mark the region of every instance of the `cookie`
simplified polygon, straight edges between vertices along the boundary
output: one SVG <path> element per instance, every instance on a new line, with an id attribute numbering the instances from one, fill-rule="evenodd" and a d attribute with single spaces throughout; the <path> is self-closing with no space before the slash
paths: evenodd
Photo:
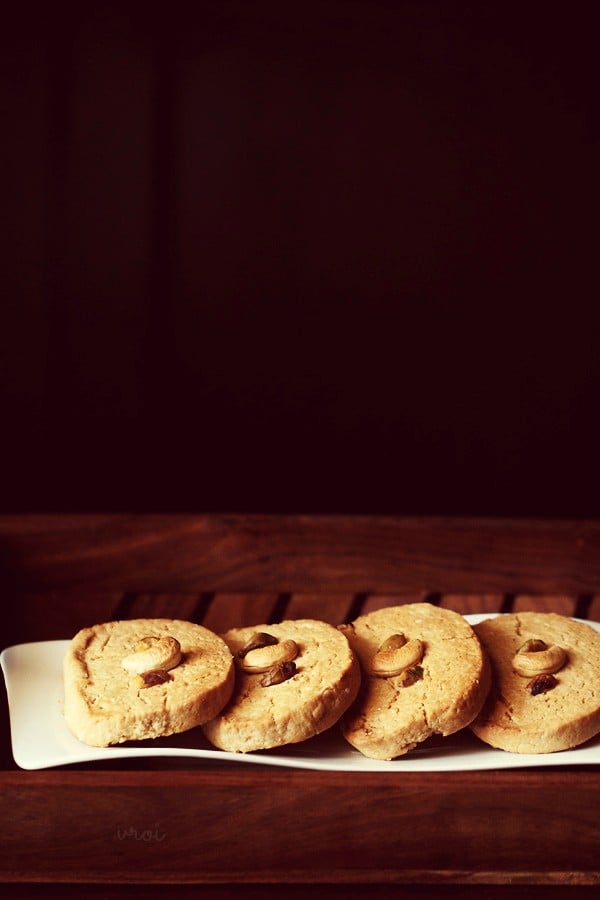
<path id="1" fill-rule="evenodd" d="M 449 735 L 467 726 L 480 711 L 490 687 L 489 664 L 474 630 L 464 618 L 456 612 L 425 603 L 415 603 L 379 609 L 361 616 L 349 625 L 340 626 L 359 658 L 362 669 L 362 687 L 356 701 L 340 721 L 340 728 L 345 739 L 365 756 L 376 759 L 393 759 L 408 752 L 434 734 Z"/>
<path id="2" fill-rule="evenodd" d="M 503 615 L 483 621 L 474 627 L 490 658 L 493 671 L 493 686 L 487 702 L 470 728 L 480 739 L 496 748 L 516 753 L 550 753 L 576 747 L 600 732 L 600 634 L 589 625 L 554 613 L 523 612 Z"/>
<path id="3" fill-rule="evenodd" d="M 277 624 L 232 629 L 222 635 L 236 660 L 236 687 L 231 701 L 220 714 L 203 726 L 204 734 L 213 745 L 226 751 L 243 753 L 301 742 L 322 732 L 334 725 L 356 696 L 360 682 L 360 668 L 346 638 L 333 626 L 320 620 L 287 620 Z"/>
<path id="4" fill-rule="evenodd" d="M 64 718 L 72 733 L 86 744 L 103 747 L 128 741 L 159 737 L 188 730 L 214 717 L 230 698 L 234 684 L 234 664 L 228 648 L 222 639 L 206 628 L 189 622 L 161 618 L 114 621 L 82 629 L 70 642 L 63 663 L 64 685 Z"/>

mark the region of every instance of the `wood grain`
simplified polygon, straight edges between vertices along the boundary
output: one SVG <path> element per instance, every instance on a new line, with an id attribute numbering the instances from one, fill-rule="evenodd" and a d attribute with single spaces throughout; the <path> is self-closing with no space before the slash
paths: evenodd
<path id="1" fill-rule="evenodd" d="M 4 774 L 1 807 L 10 811 L 11 828 L 5 830 L 0 851 L 0 870 L 5 880 L 104 882 L 136 881 L 142 872 L 146 883 L 303 882 L 366 883 L 487 883 L 534 882 L 584 884 L 600 883 L 596 813 L 600 790 L 595 772 L 581 769 L 575 779 L 559 769 L 531 770 L 516 778 L 514 772 L 431 774 L 345 774 L 273 770 L 267 775 L 257 767 L 234 767 L 211 773 L 201 771 L 143 773 L 94 771 Z M 560 828 L 545 828 L 540 842 L 541 821 L 556 822 L 556 796 L 560 799 Z"/>
<path id="2" fill-rule="evenodd" d="M 500 594 L 453 594 L 449 593 L 441 596 L 439 603 L 441 607 L 451 609 L 464 615 L 491 612 L 498 612 L 502 611 L 505 598 Z"/>
<path id="3" fill-rule="evenodd" d="M 278 602 L 280 595 L 275 592 L 234 593 L 226 592 L 221 592 L 213 596 L 200 621 L 204 626 L 218 632 L 222 632 L 234 627 L 242 627 L 272 622 L 274 618 L 278 618 L 277 613 Z"/>
<path id="4" fill-rule="evenodd" d="M 362 603 L 360 610 L 361 614 L 367 614 L 372 611 L 385 607 L 397 605 L 401 605 L 418 602 L 425 602 L 427 595 L 425 591 L 420 592 L 406 593 L 393 593 L 389 592 L 381 593 L 376 592 L 366 595 Z"/>
<path id="5" fill-rule="evenodd" d="M 353 607 L 354 594 L 346 593 L 312 593 L 298 592 L 291 595 L 285 613 L 286 618 L 305 618 L 320 619 L 334 625 L 344 623 Z"/>
<path id="6" fill-rule="evenodd" d="M 91 590 L 77 591 L 67 587 L 61 590 L 54 590 L 47 592 L 25 592 L 14 597 L 12 602 L 6 598 L 6 612 L 2 633 L 2 647 L 16 643 L 32 641 L 70 639 L 79 629 L 118 617 L 123 601 L 123 593 L 114 591 Z"/>
<path id="7" fill-rule="evenodd" d="M 580 593 L 600 591 L 600 522 L 584 521 L 418 517 L 277 515 L 214 515 L 169 515 L 62 515 L 0 516 L 0 570 L 6 590 L 49 590 L 63 586 L 141 592 L 261 591 L 444 592 Z"/>
<path id="8" fill-rule="evenodd" d="M 114 618 L 159 618 L 164 617 L 181 619 L 194 622 L 203 606 L 201 597 L 193 593 L 143 593 L 139 594 L 126 594 L 122 595 L 119 603 L 115 609 Z"/>
<path id="9" fill-rule="evenodd" d="M 229 885 L 223 884 L 185 885 L 175 884 L 153 885 L 129 884 L 125 885 L 111 884 L 94 885 L 77 883 L 45 884 L 0 884 L 1 895 L 8 900 L 33 900 L 38 897 L 81 898 L 96 900 L 184 900 L 237 900 L 242 894 L 245 900 L 306 900 L 307 884 L 293 884 Z M 482 895 L 488 900 L 574 900 L 596 900 L 598 887 L 570 884 L 568 877 L 564 883 L 537 885 L 531 883 L 491 884 L 487 881 L 469 884 L 394 884 L 369 884 L 367 889 L 364 884 L 310 884 L 310 896 L 316 900 L 364 900 L 367 890 L 370 900 L 389 900 L 390 892 L 399 900 L 481 900 Z"/>
<path id="10" fill-rule="evenodd" d="M 576 611 L 576 597 L 559 595 L 543 596 L 539 596 L 523 595 L 519 594 L 514 599 L 512 610 L 515 612 L 533 611 L 546 612 L 553 612 L 567 616 L 574 616 Z"/>
<path id="11" fill-rule="evenodd" d="M 288 595 L 274 592 L 220 592 L 197 595 L 188 593 L 150 593 L 136 594 L 66 589 L 24 594 L 10 608 L 5 618 L 2 636 L 2 647 L 29 641 L 65 639 L 73 636 L 80 628 L 117 618 L 156 617 L 164 616 L 198 622 L 215 631 L 278 620 L 282 618 L 319 618 L 336 625 L 381 607 L 425 601 L 427 594 L 372 593 L 368 595 L 344 593 L 300 592 Z M 551 611 L 568 616 L 584 612 L 583 618 L 600 621 L 600 606 L 596 596 L 584 608 L 578 608 L 578 597 L 562 595 L 520 595 L 510 598 L 500 594 L 461 594 L 449 593 L 440 595 L 436 600 L 439 605 L 466 615 L 487 612 L 538 610 Z"/>

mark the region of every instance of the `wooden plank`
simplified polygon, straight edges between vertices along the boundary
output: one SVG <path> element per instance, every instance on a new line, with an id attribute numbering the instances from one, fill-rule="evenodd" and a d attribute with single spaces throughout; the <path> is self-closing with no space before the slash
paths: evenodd
<path id="1" fill-rule="evenodd" d="M 352 607 L 353 595 L 349 593 L 341 594 L 306 593 L 293 593 L 285 610 L 285 618 L 291 618 L 295 619 L 304 618 L 321 620 L 336 626 L 346 621 L 348 614 Z"/>
<path id="2" fill-rule="evenodd" d="M 592 597 L 588 610 L 587 617 L 590 620 L 596 622 L 600 622 L 600 593 Z"/>
<path id="3" fill-rule="evenodd" d="M 155 593 L 143 594 L 124 595 L 116 611 L 118 617 L 130 619 L 135 618 L 158 618 L 162 617 L 182 619 L 188 621 L 197 621 L 196 617 L 202 606 L 201 599 L 195 593 Z"/>
<path id="4" fill-rule="evenodd" d="M 600 521 L 526 520 L 421 517 L 275 515 L 61 515 L 0 516 L 0 569 L 6 586 L 48 590 L 66 585 L 127 591 L 314 591 L 464 593 L 506 592 L 530 594 L 600 592 Z"/>
<path id="5" fill-rule="evenodd" d="M 88 771 L 4 772 L 0 808 L 4 825 L 0 853 L 0 881 L 28 881 L 184 883 L 451 883 L 600 883 L 597 830 L 600 783 L 594 770 L 582 768 L 575 779 L 561 769 L 456 773 L 449 779 L 446 773 L 363 773 L 360 777 L 339 773 L 273 769 L 267 774 L 259 767 L 242 766 L 206 772 L 200 765 L 189 771 Z M 572 841 L 556 823 L 556 797 L 560 797 L 560 818 L 578 837 Z"/>
<path id="6" fill-rule="evenodd" d="M 199 900 L 231 900 L 243 893 L 243 900 L 305 900 L 307 889 L 305 884 L 287 884 L 284 889 L 278 884 L 233 886 L 224 884 L 214 885 L 204 884 L 201 889 L 194 885 L 168 884 L 163 885 L 115 884 L 92 885 L 86 884 L 20 884 L 0 885 L 1 895 L 9 900 L 35 900 L 39 898 L 57 897 L 61 900 L 88 898 L 92 900 Z M 566 900 L 596 900 L 597 888 L 583 885 L 545 884 L 542 888 L 531 884 L 491 884 L 483 882 L 468 884 L 438 884 L 434 886 L 420 884 L 394 885 L 393 892 L 397 900 L 445 900 L 481 900 L 483 892 L 486 900 Z M 365 900 L 365 884 L 310 884 L 310 900 Z M 370 884 L 368 888 L 369 900 L 390 900 L 390 884 Z"/>
<path id="7" fill-rule="evenodd" d="M 213 597 L 201 621 L 204 626 L 218 633 L 236 627 L 243 627 L 272 622 L 277 609 L 279 596 L 276 592 L 250 593 L 220 592 Z"/>
<path id="8" fill-rule="evenodd" d="M 2 637 L 2 647 L 21 642 L 69 639 L 81 628 L 116 618 L 123 594 L 111 591 L 83 590 L 59 590 L 42 593 L 20 593 L 12 597 L 8 604 Z"/>
<path id="9" fill-rule="evenodd" d="M 513 612 L 535 611 L 544 612 L 552 612 L 567 616 L 575 616 L 577 597 L 561 595 L 533 596 L 526 594 L 515 596 L 512 608 Z"/>
<path id="10" fill-rule="evenodd" d="M 375 593 L 369 594 L 365 597 L 361 607 L 360 614 L 367 614 L 380 608 L 426 601 L 426 592 L 423 592 L 410 594 L 382 593 Z"/>
<path id="11" fill-rule="evenodd" d="M 439 604 L 441 607 L 454 610 L 464 615 L 483 613 L 496 613 L 501 611 L 504 599 L 504 595 L 500 594 L 444 594 L 440 599 Z"/>
<path id="12" fill-rule="evenodd" d="M 223 884 L 198 886 L 177 884 L 159 885 L 120 885 L 116 884 L 96 885 L 68 884 L 50 884 L 0 885 L 1 895 L 9 900 L 35 900 L 40 897 L 55 897 L 65 900 L 87 898 L 91 900 L 199 900 L 233 900 L 243 892 L 243 900 L 305 900 L 307 889 L 305 884 L 289 884 L 283 889 L 279 884 L 232 886 Z M 586 900 L 596 900 L 598 887 L 570 884 L 546 884 L 542 887 L 526 883 L 500 884 L 482 883 L 425 885 L 421 884 L 393 885 L 393 895 L 396 900 L 475 900 L 481 900 L 483 894 L 486 900 Z M 365 900 L 365 884 L 310 884 L 310 900 Z M 370 884 L 368 888 L 369 900 L 390 900 L 390 884 Z"/>

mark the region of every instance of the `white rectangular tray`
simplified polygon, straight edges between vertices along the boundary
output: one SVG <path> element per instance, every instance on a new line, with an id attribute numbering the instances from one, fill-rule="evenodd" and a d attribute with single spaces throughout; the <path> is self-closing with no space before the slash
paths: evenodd
<path id="1" fill-rule="evenodd" d="M 184 757 L 215 761 L 320 770 L 358 772 L 443 772 L 543 766 L 587 765 L 600 763 L 600 735 L 581 747 L 558 753 L 524 755 L 495 750 L 477 739 L 468 729 L 446 738 L 432 738 L 410 753 L 393 761 L 383 761 L 368 759 L 348 745 L 335 728 L 311 740 L 277 749 L 246 754 L 229 753 L 215 749 L 207 742 L 199 728 L 167 738 L 125 744 L 107 748 L 90 747 L 77 740 L 68 729 L 62 714 L 63 692 L 62 660 L 69 640 L 19 644 L 5 649 L 0 656 L 7 689 L 13 758 L 19 767 L 30 770 L 90 762 L 143 757 Z M 464 616 L 472 624 L 491 616 L 487 614 Z M 600 632 L 600 623 L 588 622 L 591 626 Z"/>

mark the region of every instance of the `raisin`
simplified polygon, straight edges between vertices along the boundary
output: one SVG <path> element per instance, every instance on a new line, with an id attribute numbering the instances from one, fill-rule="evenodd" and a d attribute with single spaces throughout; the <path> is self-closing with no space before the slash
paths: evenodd
<path id="1" fill-rule="evenodd" d="M 557 679 L 551 674 L 541 674 L 536 676 L 528 683 L 527 687 L 532 695 L 537 695 L 548 691 L 555 687 L 558 683 Z"/>
<path id="2" fill-rule="evenodd" d="M 266 672 L 260 682 L 263 687 L 267 687 L 281 683 L 293 677 L 296 673 L 296 665 L 294 661 L 285 661 L 274 666 Z"/>
<path id="3" fill-rule="evenodd" d="M 419 665 L 406 669 L 402 675 L 401 686 L 406 687 L 410 686 L 423 678 L 423 668 Z"/>
<path id="4" fill-rule="evenodd" d="M 163 684 L 170 680 L 170 676 L 167 671 L 161 670 L 151 670 L 140 675 L 143 682 L 143 687 L 151 687 L 159 684 Z"/>

